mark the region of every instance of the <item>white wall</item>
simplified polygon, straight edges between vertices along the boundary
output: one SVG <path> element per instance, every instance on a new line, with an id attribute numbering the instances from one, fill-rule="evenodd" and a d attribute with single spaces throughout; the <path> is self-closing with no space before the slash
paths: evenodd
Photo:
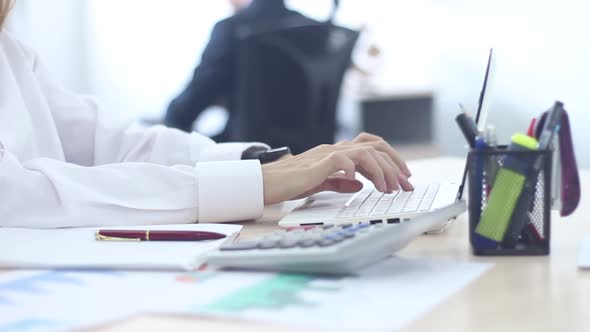
<path id="1" fill-rule="evenodd" d="M 231 13 L 230 8 L 226 1 L 203 1 L 181 0 L 153 1 L 137 0 L 87 0 L 90 15 L 89 26 L 91 72 L 94 77 L 91 87 L 92 91 L 100 97 L 106 108 L 129 115 L 153 117 L 161 116 L 172 98 L 178 94 L 191 76 L 193 70 L 199 59 L 214 24 Z"/>
<path id="2" fill-rule="evenodd" d="M 437 57 L 434 67 L 435 85 L 439 98 L 437 105 L 437 139 L 444 152 L 462 154 L 463 140 L 452 121 L 458 110 L 457 102 L 462 102 L 475 110 L 484 73 L 488 49 L 493 46 L 497 52 L 497 67 L 489 119 L 498 129 L 501 138 L 507 143 L 512 133 L 525 131 L 532 117 L 549 108 L 555 100 L 562 100 L 570 114 L 579 164 L 590 167 L 590 156 L 587 143 L 590 139 L 590 95 L 587 88 L 590 84 L 590 22 L 587 17 L 590 12 L 590 2 L 579 0 L 565 0 L 559 1 L 537 0 L 457 1 L 435 1 L 435 27 L 439 28 Z"/>
<path id="3" fill-rule="evenodd" d="M 78 92 L 89 92 L 89 77 L 86 53 L 87 48 L 86 39 L 87 34 L 86 27 L 86 1 L 74 0 L 17 0 L 13 11 L 9 17 L 8 28 L 16 37 L 23 41 L 39 53 L 43 62 L 59 81 Z"/>

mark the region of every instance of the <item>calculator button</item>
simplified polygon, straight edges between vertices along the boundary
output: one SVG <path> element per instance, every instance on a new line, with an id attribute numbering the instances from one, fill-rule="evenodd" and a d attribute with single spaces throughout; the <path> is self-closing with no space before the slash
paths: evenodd
<path id="1" fill-rule="evenodd" d="M 296 247 L 298 243 L 298 238 L 296 237 L 287 237 L 280 241 L 279 244 L 280 248 L 284 248 L 283 249 Z"/>
<path id="2" fill-rule="evenodd" d="M 355 236 L 355 232 L 351 231 L 347 231 L 349 232 L 343 232 L 340 234 L 343 238 L 347 239 L 352 238 Z"/>
<path id="3" fill-rule="evenodd" d="M 306 248 L 314 246 L 318 241 L 316 240 L 318 239 L 310 238 L 305 238 L 303 239 L 298 241 L 298 246 L 301 247 Z"/>
<path id="4" fill-rule="evenodd" d="M 258 246 L 258 248 L 263 249 L 269 249 L 276 248 L 279 242 L 279 238 L 273 237 L 269 238 L 265 238 L 261 240 Z"/>
<path id="5" fill-rule="evenodd" d="M 226 251 L 247 250 L 257 249 L 259 243 L 256 241 L 241 241 L 239 242 L 232 243 L 230 244 L 222 245 L 219 250 Z"/>
<path id="6" fill-rule="evenodd" d="M 355 225 L 349 228 L 347 228 L 341 231 L 341 233 L 344 232 L 351 232 L 353 233 L 359 230 L 360 229 L 362 229 L 357 225 Z"/>
<path id="7" fill-rule="evenodd" d="M 318 245 L 322 247 L 327 247 L 335 244 L 336 242 L 331 240 L 325 239 L 318 242 Z"/>
<path id="8" fill-rule="evenodd" d="M 324 237 L 324 240 L 329 240 L 334 242 L 338 242 L 342 240 L 344 238 L 341 235 L 337 234 L 331 234 Z"/>

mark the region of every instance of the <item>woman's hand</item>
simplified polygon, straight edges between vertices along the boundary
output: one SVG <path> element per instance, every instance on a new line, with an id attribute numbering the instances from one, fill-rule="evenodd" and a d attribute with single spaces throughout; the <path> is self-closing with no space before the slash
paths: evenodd
<path id="1" fill-rule="evenodd" d="M 354 178 L 357 171 L 372 181 L 376 188 L 382 192 L 390 192 L 401 189 L 408 191 L 414 189 L 408 180 L 411 174 L 406 164 L 398 153 L 387 143 L 382 138 L 369 134 L 363 133 L 351 142 L 346 141 L 331 145 L 322 145 L 295 156 L 290 156 L 269 164 L 263 165 L 264 193 L 265 204 L 273 204 L 289 200 L 308 196 L 321 191 L 332 191 L 346 193 L 353 193 L 362 189 L 362 183 Z"/>

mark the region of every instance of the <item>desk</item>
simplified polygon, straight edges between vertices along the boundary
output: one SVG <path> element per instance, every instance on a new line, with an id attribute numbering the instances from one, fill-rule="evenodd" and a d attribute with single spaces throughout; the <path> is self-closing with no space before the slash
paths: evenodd
<path id="1" fill-rule="evenodd" d="M 436 307 L 429 313 L 400 331 L 407 332 L 428 331 L 590 331 L 590 272 L 580 272 L 577 268 L 578 247 L 583 237 L 590 236 L 590 200 L 586 194 L 590 189 L 590 170 L 581 173 L 584 196 L 579 209 L 574 215 L 566 220 L 560 220 L 554 215 L 552 227 L 552 255 L 547 257 L 500 257 L 484 258 L 471 256 L 468 243 L 467 220 L 465 214 L 442 235 L 422 236 L 402 251 L 402 255 L 416 255 L 458 260 L 495 262 L 496 266 L 471 284 Z M 144 332 L 165 330 L 186 331 L 312 331 L 289 327 L 265 326 L 260 324 L 190 317 L 168 317 L 147 315 L 99 329 L 99 331 L 140 331 Z M 409 164 L 416 178 L 434 173 L 457 176 L 464 164 L 461 159 L 440 158 L 427 161 L 416 161 Z M 244 223 L 243 237 L 248 237 L 277 228 L 276 221 L 293 206 L 288 205 L 271 207 L 261 220 Z M 433 165 L 437 167 L 438 172 L 433 172 Z"/>

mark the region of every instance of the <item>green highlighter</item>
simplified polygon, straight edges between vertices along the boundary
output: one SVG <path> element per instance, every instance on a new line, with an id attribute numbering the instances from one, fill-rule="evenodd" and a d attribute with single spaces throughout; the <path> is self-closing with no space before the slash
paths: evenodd
<path id="1" fill-rule="evenodd" d="M 490 194 L 486 207 L 482 213 L 480 220 L 473 235 L 473 246 L 479 249 L 495 249 L 503 240 L 510 223 L 527 178 L 531 172 L 535 159 L 535 155 L 523 154 L 510 155 L 506 156 L 504 164 L 499 170 Z M 524 134 L 516 134 L 512 136 L 511 144 L 508 149 L 510 151 L 524 151 L 537 150 L 538 146 L 537 140 Z"/>

